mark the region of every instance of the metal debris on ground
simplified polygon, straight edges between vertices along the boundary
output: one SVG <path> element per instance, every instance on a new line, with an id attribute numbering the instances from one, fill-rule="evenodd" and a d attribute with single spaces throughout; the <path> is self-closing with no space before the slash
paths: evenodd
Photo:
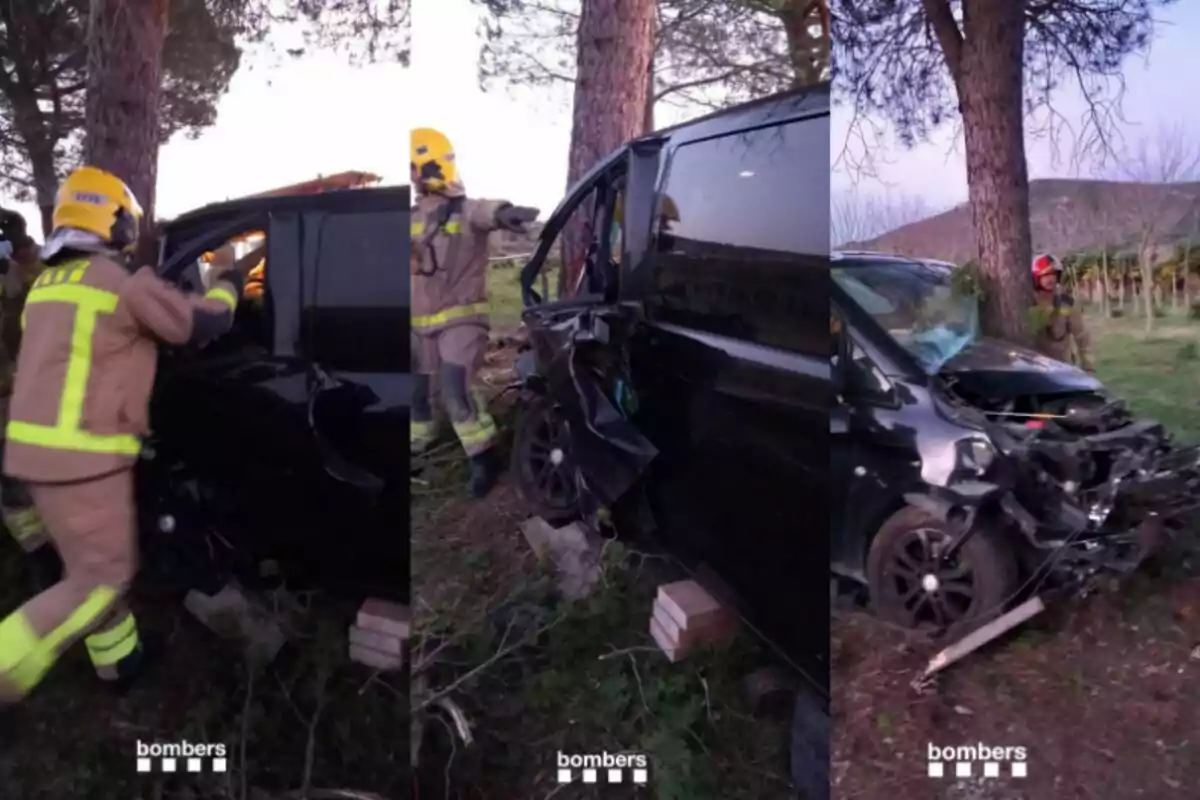
<path id="1" fill-rule="evenodd" d="M 912 682 L 913 687 L 919 694 L 932 688 L 934 676 L 971 653 L 1042 612 L 1046 607 L 1041 597 L 1035 595 L 996 619 L 976 629 L 953 644 L 938 652 L 928 663 L 923 673 Z"/>
<path id="2" fill-rule="evenodd" d="M 287 640 L 283 627 L 264 602 L 235 581 L 231 581 L 215 595 L 207 595 L 196 590 L 189 591 L 184 600 L 185 609 L 215 634 L 223 638 L 240 641 L 244 647 L 247 656 L 252 662 L 264 664 L 272 662 Z"/>
<path id="3" fill-rule="evenodd" d="M 556 583 L 563 596 L 570 600 L 580 599 L 589 595 L 601 576 L 600 557 L 604 541 L 600 536 L 585 530 L 579 523 L 573 523 L 557 529 L 540 517 L 532 517 L 520 525 L 522 532 L 538 559 L 548 559 L 554 564 L 557 577 Z"/>

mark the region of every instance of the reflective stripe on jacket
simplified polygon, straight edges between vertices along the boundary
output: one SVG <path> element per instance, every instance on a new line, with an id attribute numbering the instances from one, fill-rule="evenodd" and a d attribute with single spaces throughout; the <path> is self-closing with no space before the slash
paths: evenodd
<path id="1" fill-rule="evenodd" d="M 132 465 L 141 449 L 138 437 L 147 434 L 149 405 L 157 365 L 157 340 L 177 345 L 204 343 L 230 329 L 241 288 L 239 275 L 223 276 L 205 296 L 189 295 L 160 279 L 149 266 L 132 273 L 106 257 L 93 256 L 49 266 L 32 285 L 23 314 L 23 338 L 12 396 L 4 457 L 4 473 L 24 480 L 47 482 L 75 481 L 100 476 Z"/>
<path id="2" fill-rule="evenodd" d="M 444 206 L 455 201 L 440 195 L 420 196 L 412 213 L 413 274 L 412 279 L 412 326 L 416 332 L 430 333 L 450 325 L 468 322 L 488 324 L 487 279 L 488 235 L 498 227 L 494 215 L 503 202 L 464 199 L 439 229 L 438 225 Z"/>

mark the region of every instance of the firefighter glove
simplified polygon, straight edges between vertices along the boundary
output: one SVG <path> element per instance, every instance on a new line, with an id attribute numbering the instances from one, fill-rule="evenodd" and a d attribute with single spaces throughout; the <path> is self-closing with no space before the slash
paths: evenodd
<path id="1" fill-rule="evenodd" d="M 536 219 L 539 213 L 539 209 L 530 207 L 517 206 L 506 204 L 496 210 L 495 216 L 497 225 L 505 229 L 519 233 L 527 232 L 528 224 Z"/>

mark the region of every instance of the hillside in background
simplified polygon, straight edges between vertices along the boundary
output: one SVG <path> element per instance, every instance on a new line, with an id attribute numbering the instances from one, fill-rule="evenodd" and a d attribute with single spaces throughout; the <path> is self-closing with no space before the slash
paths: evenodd
<path id="1" fill-rule="evenodd" d="M 1052 179 L 1030 181 L 1030 208 L 1034 252 L 1066 253 L 1099 250 L 1104 246 L 1123 251 L 1137 250 L 1142 231 L 1151 226 L 1157 234 L 1153 237 L 1156 261 L 1170 256 L 1175 244 L 1190 238 L 1200 242 L 1200 182 L 1169 184 Z M 969 206 L 964 203 L 947 211 L 895 229 L 873 239 L 841 245 L 840 250 L 873 250 L 948 260 L 960 263 L 975 257 L 975 239 Z"/>

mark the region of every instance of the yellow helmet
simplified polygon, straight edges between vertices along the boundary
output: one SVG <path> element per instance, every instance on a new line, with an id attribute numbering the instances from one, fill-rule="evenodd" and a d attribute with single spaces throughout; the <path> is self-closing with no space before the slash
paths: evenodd
<path id="1" fill-rule="evenodd" d="M 89 232 L 101 237 L 104 242 L 116 250 L 132 251 L 137 244 L 139 224 L 144 213 L 129 187 L 113 174 L 91 166 L 83 166 L 73 171 L 63 182 L 58 191 L 52 217 L 53 229 L 71 228 Z"/>
<path id="2" fill-rule="evenodd" d="M 444 191 L 453 183 L 458 182 L 458 173 L 453 148 L 448 138 L 439 131 L 431 128 L 419 128 L 412 130 L 410 139 L 412 180 L 415 186 L 423 191 L 433 193 Z"/>

